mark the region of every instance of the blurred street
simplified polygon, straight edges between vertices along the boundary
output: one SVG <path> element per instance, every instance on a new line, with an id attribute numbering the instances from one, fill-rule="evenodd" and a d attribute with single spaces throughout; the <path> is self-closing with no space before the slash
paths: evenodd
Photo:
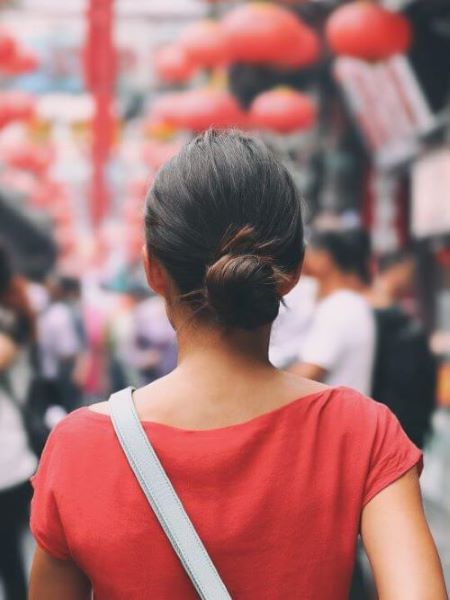
<path id="1" fill-rule="evenodd" d="M 426 511 L 450 590 L 450 3 L 446 0 L 187 0 L 0 0 L 0 600 L 25 600 L 35 543 L 29 530 L 30 479 L 35 473 L 48 436 L 65 417 L 126 387 L 139 388 L 168 376 L 176 369 L 181 336 L 176 311 L 182 306 L 193 320 L 225 332 L 267 331 L 265 360 L 281 370 L 334 387 L 352 388 L 389 408 L 408 437 L 425 455 L 421 484 Z M 351 600 L 374 600 L 374 590 L 359 596 L 354 575 Z M 63 556 L 54 516 L 45 516 Z"/>

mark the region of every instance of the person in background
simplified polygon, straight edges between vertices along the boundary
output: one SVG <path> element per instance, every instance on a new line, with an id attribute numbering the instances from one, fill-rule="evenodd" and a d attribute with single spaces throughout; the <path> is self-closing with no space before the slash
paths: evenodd
<path id="1" fill-rule="evenodd" d="M 280 307 L 280 312 L 274 324 L 270 344 L 270 359 L 273 365 L 279 368 L 286 369 L 296 362 L 302 342 L 310 325 L 317 300 L 317 282 L 314 278 L 303 275 L 299 282 L 289 294 L 284 298 L 284 302 Z"/>
<path id="2" fill-rule="evenodd" d="M 26 525 L 31 489 L 29 479 L 36 467 L 37 460 L 29 446 L 20 406 L 26 402 L 28 387 L 31 381 L 32 369 L 29 353 L 35 335 L 35 319 L 28 298 L 26 284 L 14 271 L 9 255 L 4 245 L 0 243 L 0 577 L 8 600 L 26 600 L 26 580 L 21 552 L 21 538 Z"/>
<path id="3" fill-rule="evenodd" d="M 377 346 L 374 369 L 372 394 L 375 399 L 387 405 L 396 415 L 409 437 L 417 446 L 422 448 L 430 431 L 431 418 L 435 405 L 437 373 L 437 364 L 428 344 L 427 336 L 420 322 L 403 308 L 402 302 L 413 290 L 415 270 L 415 260 L 410 250 L 405 249 L 382 256 L 378 263 L 378 272 L 372 287 L 367 295 L 374 309 L 377 326 Z"/>
<path id="4" fill-rule="evenodd" d="M 80 385 L 83 375 L 83 367 L 85 360 L 85 335 L 79 306 L 80 296 L 80 284 L 75 278 L 61 276 L 50 278 L 48 285 L 50 304 L 40 313 L 38 321 L 38 343 L 41 359 L 41 369 L 49 390 L 48 396 L 55 398 L 55 404 L 61 406 L 67 413 L 76 408 L 81 404 L 81 390 Z"/>
<path id="5" fill-rule="evenodd" d="M 298 360 L 290 368 L 291 372 L 332 385 L 353 387 L 363 393 L 370 394 L 372 382 L 372 373 L 375 349 L 375 323 L 371 308 L 363 295 L 354 289 L 354 278 L 369 280 L 368 264 L 365 257 L 356 251 L 360 238 L 360 230 L 356 228 L 340 230 L 336 229 L 313 231 L 306 254 L 304 272 L 317 280 L 317 301 L 310 324 L 299 346 Z"/>
<path id="6" fill-rule="evenodd" d="M 370 245 L 367 234 L 359 227 L 344 228 L 338 223 L 323 225 L 319 224 L 320 228 L 312 231 L 311 239 L 306 253 L 305 272 L 315 278 L 317 283 L 316 304 L 304 336 L 298 343 L 300 361 L 292 366 L 291 370 L 304 376 L 338 386 L 350 386 L 366 394 L 370 394 L 375 350 L 375 323 L 371 308 L 359 288 L 370 283 Z M 365 573 L 362 547 L 359 543 L 350 592 L 350 600 L 366 600 L 371 588 L 370 579 Z"/>
<path id="7" fill-rule="evenodd" d="M 140 386 L 145 382 L 150 382 L 166 375 L 175 368 L 177 356 L 176 336 L 167 318 L 164 302 L 159 296 L 154 295 L 139 302 L 134 309 L 134 346 L 132 354 L 133 363 L 140 376 Z"/>

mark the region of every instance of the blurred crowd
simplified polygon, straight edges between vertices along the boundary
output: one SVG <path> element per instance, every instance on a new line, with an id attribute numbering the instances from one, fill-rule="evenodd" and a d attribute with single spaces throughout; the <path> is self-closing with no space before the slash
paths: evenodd
<path id="1" fill-rule="evenodd" d="M 175 334 L 166 317 L 163 301 L 140 283 L 118 293 L 100 284 L 53 272 L 40 283 L 27 281 L 14 270 L 14 249 L 2 244 L 0 248 L 0 394 L 2 399 L 0 415 L 0 571 L 9 599 L 25 598 L 25 577 L 21 552 L 21 538 L 26 522 L 31 489 L 29 482 L 48 433 L 64 415 L 80 406 L 107 397 L 109 393 L 126 386 L 138 386 L 163 376 L 174 368 L 177 354 Z M 414 294 L 415 262 L 413 251 L 407 248 L 374 259 L 368 233 L 356 226 L 346 226 L 338 218 L 328 215 L 317 219 L 310 229 L 306 257 L 300 282 L 286 297 L 273 331 L 271 359 L 275 365 L 333 385 L 353 387 L 388 405 L 397 416 L 411 439 L 421 448 L 426 443 L 435 402 L 436 366 L 425 331 L 418 317 Z M 355 579 L 354 598 L 362 598 L 363 577 L 361 572 Z"/>

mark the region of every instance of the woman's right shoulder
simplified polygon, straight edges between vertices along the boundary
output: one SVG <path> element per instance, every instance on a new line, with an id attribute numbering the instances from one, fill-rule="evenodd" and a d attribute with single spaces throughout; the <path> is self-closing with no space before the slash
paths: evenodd
<path id="1" fill-rule="evenodd" d="M 92 411 L 88 406 L 76 409 L 63 418 L 51 431 L 46 444 L 45 450 L 49 451 L 58 446 L 58 451 L 65 453 L 72 453 L 81 448 L 85 449 L 97 443 L 104 433 L 112 430 L 112 424 L 107 414 L 102 414 Z"/>

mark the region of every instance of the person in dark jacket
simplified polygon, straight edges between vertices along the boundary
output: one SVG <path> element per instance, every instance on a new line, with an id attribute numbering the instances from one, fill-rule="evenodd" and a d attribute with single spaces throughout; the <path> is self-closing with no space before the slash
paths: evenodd
<path id="1" fill-rule="evenodd" d="M 396 415 L 410 439 L 419 447 L 423 447 L 430 429 L 431 418 L 435 404 L 436 378 L 436 361 L 429 347 L 426 333 L 421 323 L 403 308 L 402 301 L 411 291 L 414 280 L 415 264 L 413 256 L 408 249 L 382 256 L 379 262 L 377 275 L 370 293 L 370 299 L 374 308 L 377 325 L 377 345 L 374 369 L 372 394 L 375 399 L 387 405 Z"/>

